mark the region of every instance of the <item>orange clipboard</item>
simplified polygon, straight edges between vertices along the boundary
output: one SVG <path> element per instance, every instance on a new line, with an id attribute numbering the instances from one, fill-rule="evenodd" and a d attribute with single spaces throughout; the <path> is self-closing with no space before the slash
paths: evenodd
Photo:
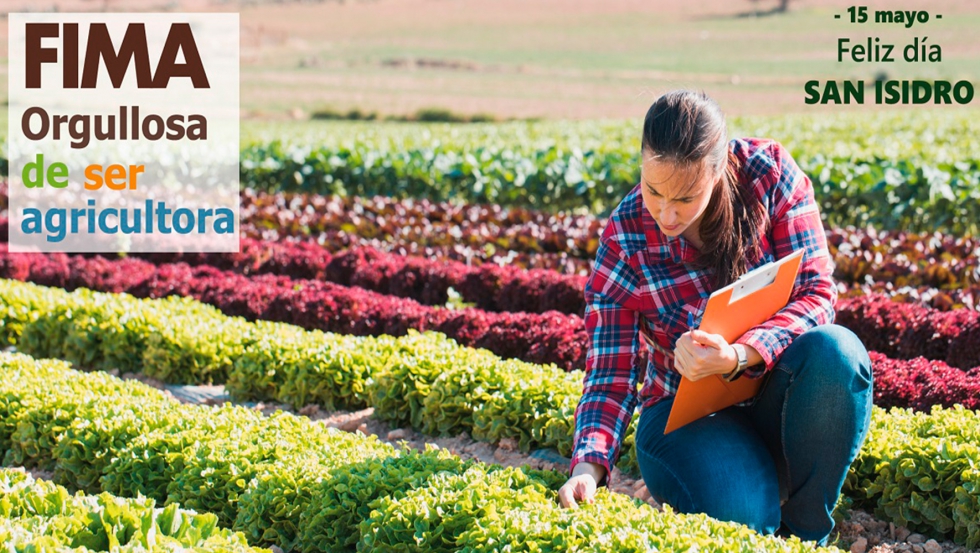
<path id="1" fill-rule="evenodd" d="M 731 344 L 751 328 L 765 322 L 783 308 L 789 301 L 805 250 L 801 249 L 788 256 L 757 268 L 747 273 L 731 284 L 713 293 L 710 297 L 699 327 L 702 331 L 721 335 Z M 665 435 L 689 423 L 755 396 L 760 389 L 763 379 L 739 378 L 729 383 L 720 375 L 711 375 L 693 382 L 682 376 L 665 429 Z"/>

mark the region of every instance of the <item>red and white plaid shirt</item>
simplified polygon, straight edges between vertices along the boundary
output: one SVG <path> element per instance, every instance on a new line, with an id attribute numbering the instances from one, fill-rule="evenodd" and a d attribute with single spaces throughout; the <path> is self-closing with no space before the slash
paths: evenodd
<path id="1" fill-rule="evenodd" d="M 574 447 L 570 469 L 583 460 L 603 465 L 609 472 L 619 455 L 622 440 L 639 399 L 644 409 L 675 394 L 682 376 L 673 368 L 673 348 L 679 336 L 688 330 L 688 312 L 698 326 L 710 295 L 713 269 L 699 271 L 687 264 L 694 261 L 699 251 L 682 236 L 670 238 L 663 234 L 644 205 L 639 184 L 615 208 L 601 236 L 595 266 L 585 289 L 585 322 L 589 340 L 582 397 L 576 409 Z M 837 291 L 832 279 L 833 267 L 811 182 L 783 146 L 770 139 L 742 138 L 730 141 L 734 154 L 742 161 L 741 180 L 752 187 L 766 209 L 771 224 L 761 241 L 763 255 L 753 267 L 782 258 L 801 248 L 806 250 L 789 304 L 767 321 L 747 331 L 737 342 L 756 348 L 765 362 L 745 372 L 741 377 L 760 378 L 772 369 L 793 339 L 813 327 L 834 322 Z M 657 346 L 649 349 L 639 334 L 643 324 Z M 639 372 L 643 371 L 643 385 L 637 394 Z M 643 356 L 641 348 L 645 348 L 653 355 Z"/>

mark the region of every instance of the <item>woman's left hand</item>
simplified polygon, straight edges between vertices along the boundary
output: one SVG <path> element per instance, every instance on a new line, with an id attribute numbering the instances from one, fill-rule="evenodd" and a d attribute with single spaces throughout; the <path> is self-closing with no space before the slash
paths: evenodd
<path id="1" fill-rule="evenodd" d="M 707 376 L 715 374 L 729 374 L 737 365 L 738 359 L 735 350 L 721 335 L 709 333 L 696 329 L 682 334 L 675 344 L 674 357 L 674 367 L 682 375 L 692 381 L 696 381 Z"/>

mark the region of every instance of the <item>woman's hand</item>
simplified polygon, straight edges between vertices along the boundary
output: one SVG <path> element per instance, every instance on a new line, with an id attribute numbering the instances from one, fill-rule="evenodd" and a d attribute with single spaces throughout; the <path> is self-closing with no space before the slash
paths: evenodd
<path id="1" fill-rule="evenodd" d="M 603 466 L 588 462 L 580 462 L 575 467 L 570 477 L 558 492 L 560 502 L 563 507 L 577 507 L 577 501 L 582 501 L 590 504 L 594 502 L 594 495 L 597 488 L 597 484 L 605 474 L 606 470 Z"/>
<path id="2" fill-rule="evenodd" d="M 738 361 L 737 354 L 734 349 L 721 335 L 708 333 L 698 329 L 681 334 L 675 345 L 674 356 L 674 367 L 682 375 L 690 380 L 695 381 L 714 374 L 728 374 L 737 367 Z"/>

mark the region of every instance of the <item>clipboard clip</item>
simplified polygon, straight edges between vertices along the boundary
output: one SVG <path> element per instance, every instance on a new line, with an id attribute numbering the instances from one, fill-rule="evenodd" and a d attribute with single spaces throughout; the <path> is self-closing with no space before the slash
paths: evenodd
<path id="1" fill-rule="evenodd" d="M 729 302 L 731 304 L 773 284 L 776 280 L 782 265 L 786 258 L 775 262 L 765 264 L 744 274 L 739 277 L 731 284 L 732 292 Z M 802 257 L 804 250 L 799 250 L 787 257 L 792 258 L 798 255 Z"/>
<path id="2" fill-rule="evenodd" d="M 735 282 L 730 300 L 731 303 L 750 295 L 774 283 L 779 269 L 778 265 L 771 267 L 761 267 L 738 278 Z M 761 269 L 766 271 L 755 273 Z"/>

